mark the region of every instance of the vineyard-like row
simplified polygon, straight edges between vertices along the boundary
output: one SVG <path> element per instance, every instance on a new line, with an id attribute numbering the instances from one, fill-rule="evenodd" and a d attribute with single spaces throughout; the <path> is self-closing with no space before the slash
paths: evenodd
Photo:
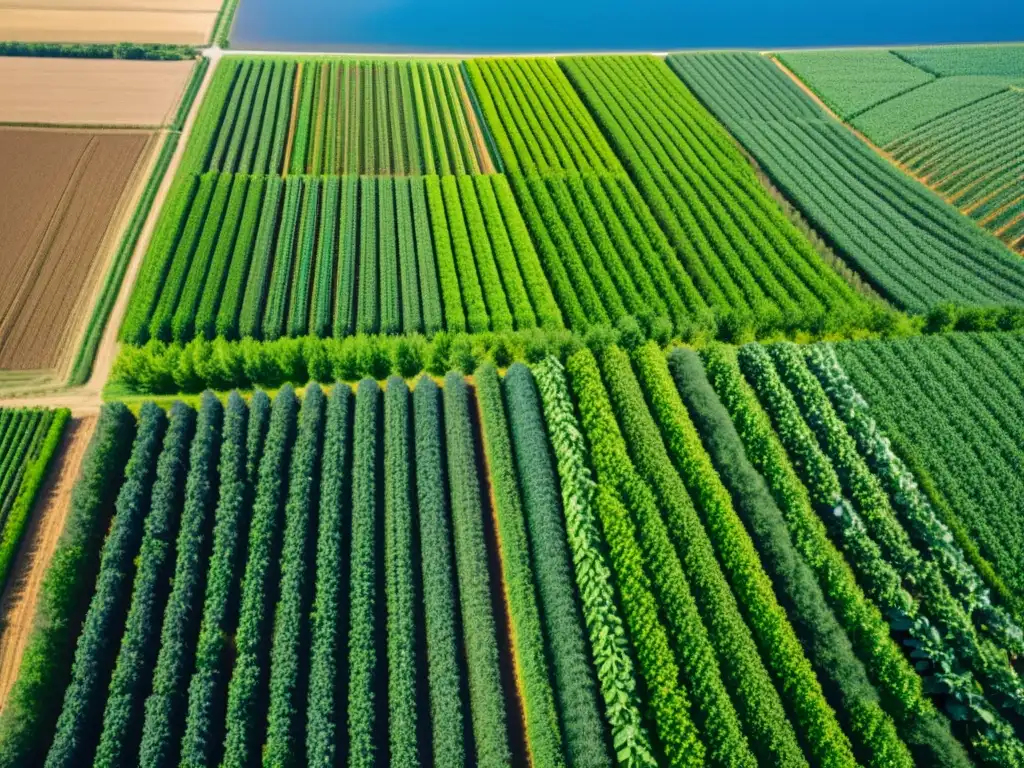
<path id="1" fill-rule="evenodd" d="M 958 541 L 985 560 L 1001 583 L 1000 594 L 1014 595 L 1017 606 L 1024 595 L 1024 543 L 1019 524 L 1019 510 L 1024 502 L 1024 481 L 1019 470 L 1024 448 L 1020 425 L 1024 416 L 1024 345 L 1018 334 L 956 334 L 949 336 L 891 342 L 871 342 L 837 345 L 836 350 L 855 387 L 871 402 L 871 412 L 899 452 L 910 465 L 930 500 L 947 515 Z"/>
<path id="2" fill-rule="evenodd" d="M 544 173 L 552 171 L 621 171 L 622 166 L 593 119 L 554 60 L 541 58 L 468 59 L 465 64 L 504 169 L 509 172 Z"/>
<path id="3" fill-rule="evenodd" d="M 960 109 L 902 136 L 886 147 L 896 160 L 947 198 L 969 216 L 1018 251 L 1024 251 L 1024 185 L 1021 180 L 1024 158 L 1024 94 L 1018 90 L 1006 90 Z"/>
<path id="4" fill-rule="evenodd" d="M 227 58 L 218 68 L 198 119 L 196 134 L 186 162 L 189 171 L 199 172 L 204 170 L 262 174 L 350 174 L 441 175 L 492 172 L 489 152 L 457 64 L 441 62 L 350 59 L 293 59 Z"/>
<path id="5" fill-rule="evenodd" d="M 810 220 L 886 297 L 910 311 L 925 312 L 943 302 L 982 307 L 1020 306 L 1024 301 L 1024 262 L 912 178 L 908 178 L 842 126 L 834 123 L 768 58 L 754 54 L 683 54 L 670 57 L 670 65 L 754 156 L 772 179 Z"/>
<path id="6" fill-rule="evenodd" d="M 647 56 L 621 57 L 575 57 L 561 60 L 562 66 L 611 141 L 676 254 L 694 288 L 726 328 L 761 333 L 799 328 L 844 329 L 867 324 L 872 307 L 832 270 L 766 192 L 732 139 L 662 62 Z"/>
<path id="7" fill-rule="evenodd" d="M 335 387 L 329 397 L 313 384 L 300 401 L 288 386 L 271 401 L 259 391 L 248 404 L 235 393 L 224 405 L 207 393 L 197 412 L 178 402 L 166 413 L 151 403 L 142 406 L 136 423 L 119 404 L 103 411 L 73 502 L 69 526 L 43 590 L 49 595 L 77 594 L 77 600 L 43 600 L 43 613 L 0 730 L 0 764 L 92 765 L 247 765 L 260 759 L 275 765 L 523 765 L 527 752 L 542 765 L 611 766 L 613 742 L 605 724 L 609 715 L 628 739 L 643 739 L 639 715 L 620 726 L 621 711 L 637 706 L 605 681 L 633 680 L 628 667 L 593 665 L 588 637 L 611 641 L 596 628 L 587 633 L 575 580 L 593 575 L 583 560 L 574 570 L 538 392 L 528 368 L 516 365 L 502 380 L 493 366 L 478 370 L 474 389 L 459 374 L 448 375 L 443 390 L 426 377 L 411 391 L 401 379 Z M 588 621 L 608 607 L 591 600 L 586 606 Z"/>
<path id="8" fill-rule="evenodd" d="M 562 318 L 506 177 L 498 175 L 452 177 L 254 176 L 210 172 L 181 185 L 165 207 L 120 334 L 123 340 L 140 343 L 148 339 L 187 341 L 196 336 L 267 339 L 304 335 L 341 337 L 357 333 L 422 333 L 562 327 Z"/>
<path id="9" fill-rule="evenodd" d="M 69 410 L 27 409 L 0 409 L 0 592 L 4 589 L 28 525 L 36 496 L 43 483 L 48 467 L 60 443 L 64 428 L 70 415 Z"/>

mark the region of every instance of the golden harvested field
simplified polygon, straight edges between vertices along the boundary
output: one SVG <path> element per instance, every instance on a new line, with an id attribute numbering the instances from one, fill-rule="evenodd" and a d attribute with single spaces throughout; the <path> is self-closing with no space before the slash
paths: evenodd
<path id="1" fill-rule="evenodd" d="M 0 282 L 0 370 L 39 370 L 59 368 L 74 338 L 103 271 L 132 191 L 149 154 L 144 151 L 153 134 L 145 132 L 101 132 L 17 129 L 0 129 L 0 197 L 6 204 L 0 207 L 0 273 L 5 277 Z"/>
<path id="2" fill-rule="evenodd" d="M 180 4 L 162 0 L 147 0 L 143 2 L 129 2 L 125 0 L 80 0 L 76 2 L 43 0 L 43 4 L 19 0 L 0 0 L 0 27 L 2 39 L 14 41 L 84 43 L 105 43 L 128 42 L 200 45 L 209 41 L 219 5 L 205 0 L 193 0 Z M 212 6 L 214 10 L 189 10 L 187 9 Z"/>
<path id="3" fill-rule="evenodd" d="M 140 61 L 84 59 L 0 58 L 0 123 L 60 123 L 78 125 L 158 126 L 167 124 L 172 120 L 194 64 L 190 61 Z"/>

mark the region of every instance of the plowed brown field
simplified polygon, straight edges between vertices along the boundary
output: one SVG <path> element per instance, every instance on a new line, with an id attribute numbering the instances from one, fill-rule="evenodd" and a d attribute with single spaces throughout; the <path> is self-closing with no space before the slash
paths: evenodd
<path id="1" fill-rule="evenodd" d="M 178 3 L 172 7 L 166 1 L 129 3 L 123 0 L 107 3 L 103 0 L 53 3 L 55 7 L 48 7 L 48 2 L 26 4 L 18 0 L 12 4 L 0 1 L 0 37 L 6 40 L 21 41 L 80 43 L 107 43 L 128 42 L 203 45 L 209 40 L 217 14 L 216 9 L 207 11 L 179 10 Z M 192 7 L 200 3 L 193 0 L 185 6 Z"/>
<path id="2" fill-rule="evenodd" d="M 141 132 L 100 133 L 41 130 L 0 129 L 0 198 L 6 202 L 0 209 L 0 276 L 0 370 L 51 369 L 58 367 L 88 308 L 83 306 L 93 294 L 116 228 L 127 205 L 125 193 L 145 160 L 144 151 L 152 134 Z"/>
<path id="3" fill-rule="evenodd" d="M 158 126 L 168 124 L 172 119 L 194 65 L 192 61 L 145 61 L 60 59 L 9 57 L 0 59 L 0 122 L 25 123 L 56 123 L 82 125 Z"/>

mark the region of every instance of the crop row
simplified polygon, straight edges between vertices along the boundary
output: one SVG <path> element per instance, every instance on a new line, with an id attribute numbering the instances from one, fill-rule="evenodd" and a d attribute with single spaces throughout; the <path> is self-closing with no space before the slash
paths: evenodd
<path id="1" fill-rule="evenodd" d="M 250 58 L 226 59 L 219 67 L 197 121 L 196 139 L 190 143 L 186 172 L 212 171 L 263 174 L 367 174 L 426 175 L 473 174 L 494 170 L 458 64 L 444 62 L 343 59 L 326 60 L 312 59 L 292 60 Z"/>
<path id="2" fill-rule="evenodd" d="M 435 177 L 245 176 L 211 172 L 198 177 L 170 202 L 151 245 L 120 336 L 137 344 L 150 339 L 187 341 L 195 337 L 256 338 L 270 340 L 286 336 L 346 336 L 355 333 L 433 333 L 442 330 L 482 332 L 562 327 L 562 316 L 505 176 Z"/>
<path id="3" fill-rule="evenodd" d="M 492 366 L 479 371 L 476 391 L 458 374 L 450 374 L 443 389 L 424 377 L 412 393 L 402 379 L 335 387 L 329 395 L 313 384 L 300 400 L 288 385 L 272 401 L 260 391 L 247 403 L 235 392 L 225 404 L 206 392 L 197 411 L 177 401 L 167 412 L 148 402 L 135 421 L 120 405 L 103 410 L 73 501 L 70 528 L 47 579 L 48 600 L 0 732 L 0 759 L 6 765 L 247 765 L 261 758 L 277 766 L 342 761 L 352 765 L 512 765 L 532 754 L 546 765 L 613 765 L 605 717 L 621 706 L 611 689 L 602 701 L 574 579 L 557 479 L 544 427 L 541 400 L 529 369 L 515 365 L 503 381 Z M 639 733 L 616 741 L 615 751 L 649 750 Z M 526 711 L 525 732 L 514 723 Z"/>
<path id="4" fill-rule="evenodd" d="M 704 355 L 711 379 L 740 430 L 746 452 L 767 479 L 782 516 L 818 581 L 852 647 L 906 744 L 920 756 L 965 764 L 950 745 L 949 729 L 936 719 L 931 701 L 943 708 L 953 721 L 953 729 L 985 764 L 1013 764 L 1020 759 L 1020 744 L 1010 723 L 1022 687 L 1010 662 L 1021 640 L 1013 616 L 993 603 L 990 590 L 979 572 L 883 437 L 859 396 L 823 347 L 811 348 L 804 356 L 792 345 L 746 346 L 737 358 L 724 348 L 713 348 Z M 883 615 L 891 633 L 912 656 L 922 687 L 899 653 L 877 641 L 887 635 Z M 960 695 L 965 688 L 978 691 L 966 708 Z M 675 353 L 672 364 L 683 370 L 685 354 Z M 820 634 L 825 622 L 813 623 Z"/>
<path id="5" fill-rule="evenodd" d="M 36 497 L 42 485 L 52 460 L 60 444 L 63 432 L 70 415 L 68 410 L 22 409 L 0 408 L 0 589 L 4 589 L 25 535 Z"/>
<path id="6" fill-rule="evenodd" d="M 696 289 L 721 324 L 743 333 L 761 333 L 798 328 L 838 329 L 865 324 L 871 308 L 822 258 L 763 188 L 751 166 L 722 127 L 660 60 L 642 56 L 576 57 L 560 60 L 562 67 L 609 138 Z"/>
<path id="7" fill-rule="evenodd" d="M 586 171 L 621 172 L 621 165 L 592 117 L 554 61 L 542 58 L 511 58 L 491 59 L 468 59 L 464 65 L 468 73 L 504 170 L 508 172 L 536 173 Z"/>
<path id="8" fill-rule="evenodd" d="M 669 57 L 670 65 L 750 152 L 775 183 L 850 264 L 858 269 L 888 299 L 910 311 L 924 313 L 945 302 L 974 307 L 1020 306 L 1024 301 L 1024 266 L 1015 255 L 914 179 L 908 178 L 843 126 L 836 124 L 766 57 L 750 54 L 686 54 Z"/>
<path id="9" fill-rule="evenodd" d="M 1024 193 L 1020 188 L 1019 173 L 1024 154 L 1017 137 L 1023 129 L 1021 122 L 1023 96 L 1019 91 L 1007 90 L 930 122 L 892 142 L 887 148 L 900 163 L 946 197 L 961 210 L 1012 247 L 1020 250 L 1024 236 Z"/>

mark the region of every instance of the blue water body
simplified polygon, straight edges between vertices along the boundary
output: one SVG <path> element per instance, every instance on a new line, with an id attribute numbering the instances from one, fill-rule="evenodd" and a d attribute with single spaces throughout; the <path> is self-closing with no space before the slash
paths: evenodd
<path id="1" fill-rule="evenodd" d="M 232 35 L 232 45 L 237 48 L 304 50 L 479 53 L 488 52 L 659 51 L 692 48 L 766 48 L 1008 41 L 1024 39 L 1024 0 L 696 0 L 366 0 L 241 0 Z"/>

